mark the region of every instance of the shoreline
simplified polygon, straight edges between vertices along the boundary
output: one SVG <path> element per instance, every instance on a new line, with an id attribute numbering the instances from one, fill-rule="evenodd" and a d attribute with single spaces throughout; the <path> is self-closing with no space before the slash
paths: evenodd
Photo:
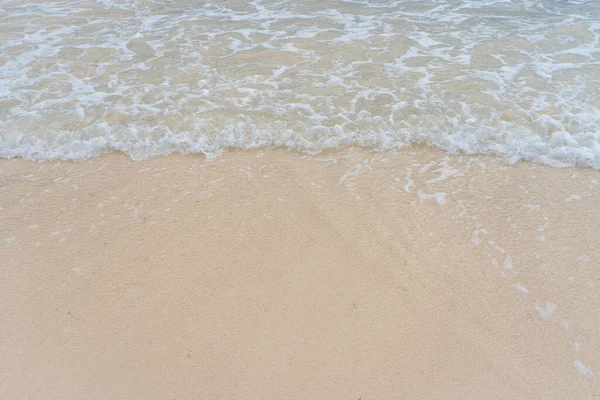
<path id="1" fill-rule="evenodd" d="M 600 193 L 600 172 L 589 168 L 555 168 L 527 162 L 508 165 L 491 156 L 454 155 L 424 147 L 381 153 L 352 148 L 309 156 L 283 150 L 231 151 L 212 161 L 196 155 L 173 155 L 137 162 L 120 153 L 78 162 L 36 162 L 0 159 L 0 246 L 3 260 L 0 323 L 4 327 L 0 341 L 0 392 L 7 398 L 192 398 L 197 396 L 227 398 L 440 398 L 452 393 L 461 398 L 586 398 L 597 392 L 600 369 L 600 296 L 598 292 L 600 252 L 600 214 L 593 206 Z"/>
<path id="2" fill-rule="evenodd" d="M 281 152 L 294 154 L 301 158 L 310 157 L 323 157 L 333 154 L 342 154 L 355 151 L 376 154 L 387 155 L 420 151 L 437 153 L 441 155 L 445 154 L 454 157 L 481 157 L 493 159 L 507 165 L 515 165 L 521 163 L 531 163 L 547 167 L 561 169 L 589 169 L 600 171 L 600 166 L 590 157 L 582 157 L 571 154 L 571 157 L 564 157 L 565 153 L 551 151 L 544 154 L 532 155 L 514 154 L 510 157 L 506 154 L 487 151 L 479 151 L 467 152 L 462 148 L 449 148 L 419 141 L 407 143 L 396 147 L 380 147 L 362 146 L 356 143 L 343 144 L 339 146 L 320 148 L 306 148 L 299 146 L 291 147 L 280 144 L 275 146 L 269 145 L 251 147 L 247 148 L 234 145 L 217 149 L 209 149 L 195 150 L 183 149 L 164 151 L 158 151 L 159 144 L 146 148 L 139 148 L 135 146 L 127 150 L 118 149 L 111 147 L 105 150 L 94 151 L 84 156 L 73 151 L 53 150 L 46 149 L 44 153 L 54 153 L 51 157 L 45 156 L 41 158 L 37 152 L 27 152 L 23 150 L 6 152 L 0 155 L 0 160 L 22 160 L 26 162 L 39 163 L 71 162 L 78 163 L 105 157 L 118 156 L 123 156 L 132 161 L 142 163 L 155 159 L 173 157 L 198 157 L 208 162 L 221 159 L 229 154 L 248 153 Z"/>

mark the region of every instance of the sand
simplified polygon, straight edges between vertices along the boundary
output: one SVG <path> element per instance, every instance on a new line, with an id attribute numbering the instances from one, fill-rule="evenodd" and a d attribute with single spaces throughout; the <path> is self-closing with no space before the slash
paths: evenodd
<path id="1" fill-rule="evenodd" d="M 283 151 L 229 152 L 219 159 L 206 161 L 202 156 L 169 156 L 137 163 L 118 153 L 80 162 L 29 162 L 21 160 L 0 160 L 0 395 L 1 399 L 441 399 L 584 399 L 600 393 L 600 213 L 598 209 L 600 172 L 589 169 L 557 169 L 524 162 L 511 167 L 491 157 L 449 155 L 422 147 L 378 154 L 355 148 L 312 156 Z"/>

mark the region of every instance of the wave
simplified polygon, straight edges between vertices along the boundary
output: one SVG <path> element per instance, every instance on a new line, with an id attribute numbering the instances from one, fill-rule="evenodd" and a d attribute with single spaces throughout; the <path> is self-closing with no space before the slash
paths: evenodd
<path id="1" fill-rule="evenodd" d="M 0 157 L 39 160 L 62 159 L 81 160 L 117 150 L 137 160 L 174 153 L 217 156 L 227 149 L 285 148 L 313 152 L 355 145 L 381 152 L 421 143 L 451 152 L 494 154 L 511 163 L 524 159 L 558 167 L 576 166 L 600 168 L 600 3 L 592 1 L 518 0 L 455 1 L 445 0 L 311 0 L 191 2 L 187 0 L 132 2 L 116 0 L 60 0 L 36 4 L 5 4 L 0 11 L 0 31 L 5 39 L 0 48 Z"/>

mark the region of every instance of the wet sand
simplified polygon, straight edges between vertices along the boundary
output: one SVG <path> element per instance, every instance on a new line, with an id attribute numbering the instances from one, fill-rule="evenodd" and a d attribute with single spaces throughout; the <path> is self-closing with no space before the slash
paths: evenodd
<path id="1" fill-rule="evenodd" d="M 557 169 L 524 162 L 511 166 L 485 156 L 453 156 L 423 148 L 379 154 L 355 149 L 309 156 L 283 151 L 231 152 L 212 162 L 197 156 L 168 156 L 137 163 L 118 153 L 80 162 L 34 162 L 0 159 L 0 392 L 2 399 L 212 399 L 401 399 L 543 399 L 590 398 L 600 390 L 600 216 L 596 204 L 600 194 L 600 172 L 589 169 Z"/>

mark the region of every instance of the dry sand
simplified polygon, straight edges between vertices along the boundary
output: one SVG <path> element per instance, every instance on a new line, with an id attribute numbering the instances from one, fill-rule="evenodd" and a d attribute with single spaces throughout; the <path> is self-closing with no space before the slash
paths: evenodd
<path id="1" fill-rule="evenodd" d="M 468 399 L 587 399 L 599 394 L 600 364 L 600 252 L 599 171 L 584 169 L 556 169 L 529 163 L 508 166 L 490 157 L 454 156 L 422 148 L 378 154 L 354 149 L 308 157 L 284 151 L 232 152 L 210 162 L 198 156 L 171 156 L 137 163 L 118 153 L 82 162 L 37 163 L 0 159 L 0 398 L 5 399 Z"/>

